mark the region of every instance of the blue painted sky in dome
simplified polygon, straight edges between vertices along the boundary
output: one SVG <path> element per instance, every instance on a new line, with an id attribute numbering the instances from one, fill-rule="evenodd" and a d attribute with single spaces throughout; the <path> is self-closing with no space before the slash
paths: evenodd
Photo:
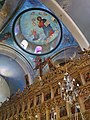
<path id="1" fill-rule="evenodd" d="M 13 23 L 15 19 L 17 16 L 18 15 L 23 11 L 30 8 L 42 8 L 48 10 L 49 10 L 49 9 L 37 0 L 26 0 L 25 2 L 15 16 L 12 20 L 8 25 L 1 35 L 0 36 L 1 39 L 3 33 L 10 32 L 12 35 L 12 29 Z M 52 54 L 56 52 L 61 49 L 71 46 L 78 46 L 78 44 L 71 34 L 63 24 L 62 22 L 63 35 L 61 43 L 58 47 Z M 8 40 L 4 41 L 5 43 L 10 45 L 11 46 L 12 46 L 17 49 L 24 54 L 25 54 L 28 59 L 30 58 L 30 56 L 32 57 L 32 55 L 30 55 L 29 54 L 24 52 L 24 51 L 20 49 L 14 41 L 13 38 L 13 34 L 12 37 L 7 39 Z"/>

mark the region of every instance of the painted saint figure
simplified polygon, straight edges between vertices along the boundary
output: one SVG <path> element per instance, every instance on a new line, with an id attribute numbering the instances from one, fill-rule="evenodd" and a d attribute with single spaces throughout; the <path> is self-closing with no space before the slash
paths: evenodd
<path id="1" fill-rule="evenodd" d="M 0 42 L 7 40 L 9 38 L 11 38 L 11 33 L 7 32 L 6 34 L 5 32 L 3 36 L 0 40 Z"/>
<path id="2" fill-rule="evenodd" d="M 42 17 L 38 16 L 37 19 L 39 22 L 38 21 L 38 26 L 39 28 L 43 28 L 44 33 L 47 38 L 51 36 L 54 32 L 53 28 L 51 27 L 50 22 L 46 19 L 42 19 Z"/>
<path id="3" fill-rule="evenodd" d="M 31 31 L 33 36 L 34 36 L 33 40 L 38 40 L 39 39 L 39 35 L 36 30 L 33 30 Z"/>

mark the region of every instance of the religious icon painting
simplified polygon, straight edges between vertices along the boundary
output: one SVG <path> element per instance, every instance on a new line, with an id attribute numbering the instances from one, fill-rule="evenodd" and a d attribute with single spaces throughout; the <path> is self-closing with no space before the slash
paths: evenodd
<path id="1" fill-rule="evenodd" d="M 38 47 L 36 46 L 41 46 L 42 50 L 43 51 L 38 53 L 39 54 L 41 55 L 49 53 L 55 49 L 60 43 L 62 38 L 62 27 L 60 22 L 55 15 L 51 12 L 44 9 L 38 8 L 31 8 L 33 9 L 29 9 L 22 12 L 16 17 L 13 25 L 13 32 L 14 38 L 16 42 L 19 46 L 20 47 L 23 49 L 27 52 L 31 54 L 37 54 L 35 51 L 35 49 Z M 25 40 L 26 40 L 28 44 L 28 46 L 24 49 L 23 45 L 22 47 L 22 41 Z"/>

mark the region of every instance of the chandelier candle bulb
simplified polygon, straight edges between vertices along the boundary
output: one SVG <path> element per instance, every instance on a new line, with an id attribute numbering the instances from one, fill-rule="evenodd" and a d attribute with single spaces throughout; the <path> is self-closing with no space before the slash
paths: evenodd
<path id="1" fill-rule="evenodd" d="M 58 83 L 59 87 L 61 84 L 59 81 Z"/>
<path id="2" fill-rule="evenodd" d="M 75 79 L 73 77 L 73 82 L 75 82 Z"/>
<path id="3" fill-rule="evenodd" d="M 77 87 L 79 87 L 79 84 L 77 84 Z"/>

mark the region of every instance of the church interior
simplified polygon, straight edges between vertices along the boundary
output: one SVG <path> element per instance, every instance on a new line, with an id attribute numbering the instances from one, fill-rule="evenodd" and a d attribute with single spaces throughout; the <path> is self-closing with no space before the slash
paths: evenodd
<path id="1" fill-rule="evenodd" d="M 77 0 L 79 1 L 71 0 L 0 0 L 0 120 L 90 120 L 90 32 L 90 4 L 89 0 Z"/>

